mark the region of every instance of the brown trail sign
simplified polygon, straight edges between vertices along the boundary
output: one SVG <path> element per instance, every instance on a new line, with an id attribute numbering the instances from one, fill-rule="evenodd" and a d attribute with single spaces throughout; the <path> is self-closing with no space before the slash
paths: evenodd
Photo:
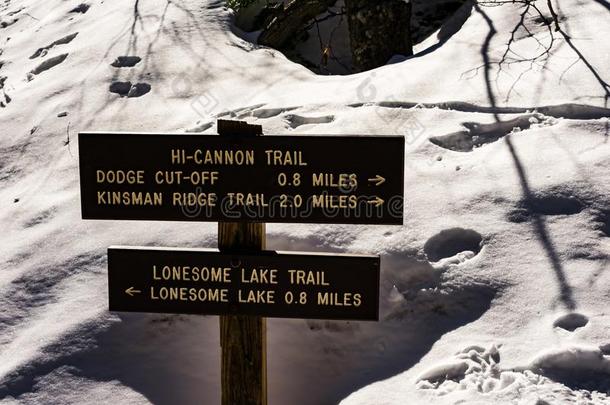
<path id="1" fill-rule="evenodd" d="M 215 250 L 130 247 L 110 247 L 108 253 L 110 311 L 232 315 L 253 315 L 269 317 L 346 320 L 378 320 L 379 280 L 379 257 L 345 255 L 262 251 L 258 253 L 226 253 Z"/>
<path id="2" fill-rule="evenodd" d="M 96 133 L 79 133 L 81 201 L 83 219 L 214 221 L 218 221 L 218 250 L 114 247 L 108 250 L 110 309 L 118 311 L 220 314 L 222 405 L 265 405 L 267 401 L 266 372 L 266 324 L 264 316 L 367 320 L 378 320 L 379 290 L 379 257 L 265 252 L 265 222 L 335 223 L 340 224 L 403 224 L 404 137 L 350 136 L 262 136 L 262 127 L 239 122 L 218 120 L 218 131 L 221 136 Z"/>
<path id="3" fill-rule="evenodd" d="M 230 136 L 97 133 L 80 133 L 79 144 L 82 214 L 84 219 L 284 222 L 362 224 L 403 224 L 403 197 L 404 137 L 352 136 L 270 136 L 258 137 L 236 134 Z"/>

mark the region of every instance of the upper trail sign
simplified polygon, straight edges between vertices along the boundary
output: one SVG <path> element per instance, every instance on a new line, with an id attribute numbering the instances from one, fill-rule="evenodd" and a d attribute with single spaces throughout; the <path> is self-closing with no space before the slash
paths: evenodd
<path id="1" fill-rule="evenodd" d="M 79 133 L 79 142 L 82 214 L 84 219 L 281 222 L 367 224 L 403 224 L 404 160 L 404 136 L 270 136 L 258 137 L 239 135 L 228 136 L 102 133 Z"/>

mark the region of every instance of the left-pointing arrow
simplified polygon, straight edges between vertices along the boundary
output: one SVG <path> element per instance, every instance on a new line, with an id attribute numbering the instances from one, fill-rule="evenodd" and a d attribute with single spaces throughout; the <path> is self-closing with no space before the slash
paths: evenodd
<path id="1" fill-rule="evenodd" d="M 131 287 L 127 289 L 126 288 L 125 293 L 133 297 L 136 294 L 138 294 L 142 292 L 139 290 L 134 289 L 134 287 Z"/>

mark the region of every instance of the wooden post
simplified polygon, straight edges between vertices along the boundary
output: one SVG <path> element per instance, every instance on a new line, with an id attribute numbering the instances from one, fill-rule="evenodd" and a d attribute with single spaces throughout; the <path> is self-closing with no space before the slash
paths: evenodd
<path id="1" fill-rule="evenodd" d="M 252 316 L 232 315 L 220 316 L 221 372 L 221 405 L 267 405 L 266 348 L 266 325 L 265 318 Z M 218 244 L 219 250 L 227 252 L 254 251 L 265 249 L 265 224 L 249 222 L 219 222 L 218 229 Z M 262 127 L 255 125 L 249 125 L 243 122 L 218 120 L 218 132 L 220 136 L 243 135 L 253 136 L 262 135 Z"/>

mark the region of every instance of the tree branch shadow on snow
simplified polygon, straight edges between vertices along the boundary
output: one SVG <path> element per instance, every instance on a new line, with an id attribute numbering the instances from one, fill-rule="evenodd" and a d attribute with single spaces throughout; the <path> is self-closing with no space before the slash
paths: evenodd
<path id="1" fill-rule="evenodd" d="M 561 300 L 568 310 L 574 310 L 576 307 L 576 303 L 573 297 L 573 292 L 572 287 L 568 284 L 563 266 L 560 259 L 551 236 L 546 226 L 544 218 L 539 214 L 533 214 L 532 219 L 534 229 L 539 240 L 546 253 L 555 274 L 559 287 L 559 295 Z M 490 29 L 481 48 L 481 53 L 483 60 L 483 70 L 488 100 L 494 109 L 497 108 L 497 101 L 492 86 L 491 70 L 493 65 L 490 59 L 490 42 L 497 32 L 491 18 L 482 9 L 480 5 L 476 4 L 475 9 L 483 18 Z M 522 190 L 523 196 L 525 201 L 534 201 L 535 198 L 530 186 L 526 170 L 509 135 L 504 138 L 512 158 L 518 175 Z M 500 123 L 501 119 L 496 111 L 493 115 L 496 122 Z"/>
<path id="2" fill-rule="evenodd" d="M 559 78 L 560 83 L 565 74 L 575 65 L 582 62 L 599 84 L 603 93 L 604 107 L 608 109 L 610 100 L 610 84 L 602 78 L 599 72 L 578 48 L 565 28 L 561 28 L 568 23 L 559 21 L 563 19 L 555 10 L 551 0 L 546 2 L 551 16 L 547 16 L 533 0 L 478 0 L 477 9 L 481 11 L 481 6 L 495 6 L 509 4 L 520 4 L 522 9 L 519 21 L 513 29 L 505 50 L 500 60 L 494 61 L 489 58 L 489 45 L 487 46 L 486 57 L 483 64 L 464 73 L 467 74 L 472 72 L 476 73 L 480 70 L 496 66 L 496 73 L 493 82 L 497 83 L 504 68 L 514 64 L 529 62 L 529 67 L 517 76 L 508 90 L 504 101 L 508 102 L 513 91 L 525 74 L 531 71 L 537 66 L 543 70 L 547 70 L 547 66 L 552 56 L 551 50 L 560 48 L 566 43 L 576 55 L 576 60 L 562 72 Z M 513 50 L 513 45 L 517 40 L 516 35 L 521 30 L 525 31 L 528 37 L 534 39 L 541 50 L 537 55 L 526 57 Z M 535 22 L 545 26 L 548 31 L 548 41 L 538 39 L 526 23 L 526 18 L 533 13 Z M 610 122 L 606 122 L 605 127 L 606 143 L 610 134 Z M 610 9 L 610 4 L 604 0 L 594 0 L 605 7 Z M 557 43 L 557 32 L 564 41 Z M 488 92 L 493 90 L 489 85 Z"/>
<path id="3" fill-rule="evenodd" d="M 555 45 L 556 39 L 551 25 L 552 21 L 543 14 L 533 0 L 479 0 L 477 4 L 478 11 L 481 6 L 493 7 L 500 6 L 507 4 L 520 4 L 522 9 L 519 15 L 519 20 L 512 29 L 504 52 L 499 61 L 492 61 L 489 57 L 479 66 L 465 72 L 461 75 L 473 74 L 477 74 L 480 70 L 492 67 L 496 67 L 496 71 L 494 82 L 497 83 L 505 68 L 509 67 L 514 64 L 519 64 L 529 62 L 529 67 L 519 74 L 512 83 L 505 97 L 504 102 L 508 102 L 516 86 L 521 80 L 525 74 L 532 71 L 536 66 L 542 69 L 543 71 L 547 69 L 547 65 L 552 55 L 551 51 Z M 522 55 L 512 48 L 518 40 L 517 36 L 520 30 L 526 31 L 527 37 L 535 40 L 538 53 L 532 56 L 527 57 Z M 545 39 L 540 40 L 525 22 L 532 12 L 538 15 L 536 20 L 547 28 L 548 32 L 548 42 L 544 43 Z M 497 33 L 494 26 L 494 35 Z"/>
<path id="4" fill-rule="evenodd" d="M 588 60 L 580 50 L 576 46 L 568 34 L 562 29 L 560 29 L 559 32 L 563 37 L 565 41 L 568 45 L 578 56 L 578 60 L 582 61 L 588 69 L 598 82 L 600 86 L 604 92 L 604 106 L 608 107 L 610 100 L 610 84 L 602 78 L 597 70 Z M 610 124 L 608 121 L 606 124 L 606 132 L 605 130 L 606 142 L 610 134 Z"/>
<path id="5" fill-rule="evenodd" d="M 547 0 L 550 9 L 555 22 L 555 30 L 560 33 L 564 39 L 566 44 L 573 50 L 577 57 L 573 65 L 570 65 L 562 75 L 563 76 L 572 66 L 580 61 L 582 61 L 597 81 L 602 89 L 603 93 L 604 106 L 608 108 L 610 101 L 610 83 L 601 77 L 600 73 L 578 48 L 574 42 L 568 30 L 568 20 L 561 24 L 559 24 L 559 18 L 552 6 L 551 0 Z M 610 135 L 610 119 L 605 122 L 605 142 L 608 142 Z M 610 10 L 610 3 L 605 0 L 594 0 L 599 4 Z M 560 13 L 561 11 L 561 3 L 557 1 L 557 7 Z"/>

